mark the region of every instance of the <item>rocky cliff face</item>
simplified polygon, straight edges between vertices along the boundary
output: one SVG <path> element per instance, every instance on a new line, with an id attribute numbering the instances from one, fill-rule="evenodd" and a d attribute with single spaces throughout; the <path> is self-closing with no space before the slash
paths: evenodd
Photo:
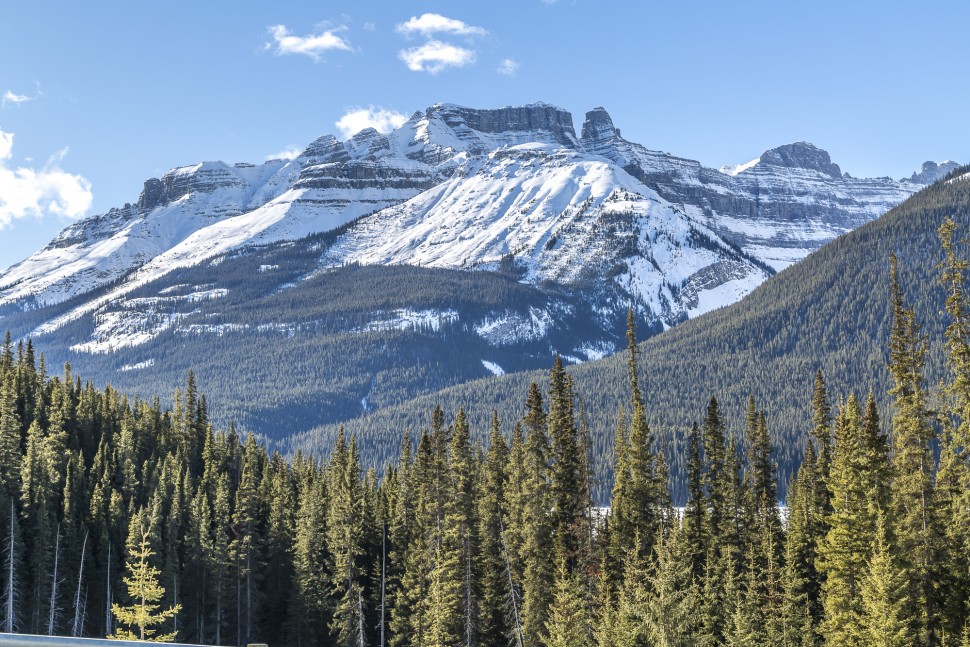
<path id="1" fill-rule="evenodd" d="M 844 175 L 826 152 L 809 143 L 801 142 L 770 149 L 750 163 L 714 170 L 694 161 L 651 150 L 622 139 L 605 110 L 599 108 L 587 113 L 582 142 L 586 150 L 611 159 L 665 199 L 677 205 L 692 217 L 706 224 L 726 240 L 738 246 L 776 270 L 783 269 L 834 238 L 884 213 L 926 184 L 932 175 L 923 176 L 919 181 L 884 178 L 860 179 Z"/>
<path id="2" fill-rule="evenodd" d="M 939 164 L 932 161 L 928 161 L 923 163 L 920 171 L 914 173 L 908 180 L 913 183 L 926 185 L 931 184 L 943 178 L 950 173 L 960 167 L 959 163 L 951 161 L 946 161 Z"/>

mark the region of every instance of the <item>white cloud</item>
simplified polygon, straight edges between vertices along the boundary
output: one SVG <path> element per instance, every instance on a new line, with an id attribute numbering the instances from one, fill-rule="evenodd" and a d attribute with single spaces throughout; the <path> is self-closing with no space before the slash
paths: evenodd
<path id="1" fill-rule="evenodd" d="M 430 40 L 422 46 L 399 51 L 399 57 L 407 66 L 412 71 L 436 74 L 449 67 L 461 67 L 475 62 L 475 51 L 434 40 Z"/>
<path id="2" fill-rule="evenodd" d="M 363 29 L 366 31 L 372 32 L 376 30 L 376 26 L 375 23 L 371 22 L 365 22 L 363 25 Z"/>
<path id="3" fill-rule="evenodd" d="M 485 36 L 488 32 L 483 28 L 470 25 L 460 20 L 449 18 L 438 14 L 426 13 L 418 17 L 413 16 L 406 22 L 397 25 L 396 31 L 407 36 L 419 34 L 425 37 L 430 37 L 437 33 L 445 33 L 454 35 L 473 36 Z"/>
<path id="4" fill-rule="evenodd" d="M 520 63 L 510 58 L 505 58 L 496 71 L 500 74 L 508 76 L 514 76 L 520 67 Z"/>
<path id="5" fill-rule="evenodd" d="M 265 161 L 273 160 L 292 160 L 299 156 L 302 152 L 301 150 L 293 146 L 290 146 L 278 152 L 266 156 Z"/>
<path id="6" fill-rule="evenodd" d="M 0 131 L 0 229 L 10 225 L 13 220 L 29 216 L 40 217 L 51 214 L 72 218 L 82 217 L 90 208 L 93 198 L 90 181 L 81 176 L 63 171 L 57 165 L 67 152 L 66 148 L 52 156 L 46 165 L 39 170 L 25 167 L 8 168 L 8 162 L 12 156 L 14 134 Z"/>
<path id="7" fill-rule="evenodd" d="M 380 107 L 371 106 L 367 108 L 358 108 L 352 109 L 345 113 L 335 124 L 345 139 L 350 137 L 364 129 L 370 127 L 385 134 L 407 122 L 407 116 L 398 112 Z"/>
<path id="8" fill-rule="evenodd" d="M 321 54 L 331 50 L 352 51 L 350 44 L 336 32 L 343 31 L 344 27 L 325 30 L 318 34 L 312 34 L 305 36 L 292 35 L 285 25 L 276 25 L 267 28 L 275 42 L 275 51 L 276 55 L 297 54 L 307 55 L 317 61 L 321 60 Z M 267 43 L 266 48 L 272 48 L 273 44 Z"/>
<path id="9" fill-rule="evenodd" d="M 17 94 L 7 89 L 0 100 L 0 105 L 5 107 L 7 103 L 20 104 L 25 103 L 32 100 L 34 98 L 26 95 Z"/>

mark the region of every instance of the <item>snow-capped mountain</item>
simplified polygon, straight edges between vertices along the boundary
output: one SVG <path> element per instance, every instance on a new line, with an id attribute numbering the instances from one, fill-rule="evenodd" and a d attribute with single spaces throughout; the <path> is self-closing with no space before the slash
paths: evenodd
<path id="1" fill-rule="evenodd" d="M 745 164 L 715 169 L 625 140 L 602 107 L 587 113 L 578 137 L 570 113 L 542 103 L 487 111 L 440 103 L 414 115 L 398 129 L 386 135 L 367 128 L 344 142 L 328 134 L 314 141 L 294 160 L 271 160 L 259 165 L 209 162 L 178 168 L 146 182 L 137 201 L 72 224 L 46 247 L 0 274 L 0 322 L 42 340 L 53 333 L 76 354 L 102 354 L 150 344 L 161 335 L 186 330 L 206 336 L 248 329 L 225 313 L 233 288 L 219 281 L 225 259 L 261 253 L 282 254 L 291 242 L 316 237 L 298 246 L 301 265 L 272 289 L 299 293 L 324 273 L 352 264 L 394 267 L 406 265 L 455 270 L 495 270 L 541 291 L 543 303 L 508 312 L 493 309 L 461 323 L 494 348 L 541 340 L 579 362 L 615 349 L 615 325 L 630 304 L 653 332 L 740 299 L 767 278 L 837 236 L 877 216 L 958 166 L 928 162 L 909 179 L 857 179 L 843 173 L 826 152 L 804 142 L 778 147 Z M 403 301 L 394 313 L 382 312 L 352 330 L 380 330 L 386 320 L 438 321 L 452 310 L 445 304 L 414 314 Z M 568 322 L 572 330 L 553 345 L 549 331 Z M 177 284 L 173 276 L 191 268 L 194 284 Z M 594 323 L 578 324 L 580 301 Z M 445 316 L 447 329 L 464 315 Z M 272 277 L 275 261 L 260 264 Z M 482 371 L 496 362 L 482 357 Z"/>

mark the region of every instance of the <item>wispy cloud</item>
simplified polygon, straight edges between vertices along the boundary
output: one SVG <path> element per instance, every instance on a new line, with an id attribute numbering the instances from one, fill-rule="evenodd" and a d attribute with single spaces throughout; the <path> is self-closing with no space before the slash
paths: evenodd
<path id="1" fill-rule="evenodd" d="M 475 52 L 471 50 L 435 40 L 431 40 L 419 47 L 399 51 L 399 57 L 407 66 L 410 70 L 418 72 L 426 72 L 434 75 L 450 67 L 461 67 L 473 63 L 476 57 Z"/>
<path id="2" fill-rule="evenodd" d="M 266 156 L 265 161 L 280 159 L 278 160 L 292 160 L 299 156 L 302 152 L 298 147 L 290 146 L 280 151 Z"/>
<path id="3" fill-rule="evenodd" d="M 382 133 L 387 133 L 394 129 L 399 127 L 407 121 L 407 116 L 395 111 L 375 106 L 370 106 L 366 108 L 355 108 L 346 112 L 335 124 L 344 138 L 348 138 L 366 128 L 370 127 Z"/>
<path id="4" fill-rule="evenodd" d="M 508 76 L 515 76 L 520 67 L 520 63 L 510 58 L 506 58 L 500 64 L 496 71 L 500 74 Z"/>
<path id="5" fill-rule="evenodd" d="M 413 16 L 407 21 L 397 25 L 396 31 L 407 36 L 419 34 L 425 37 L 430 37 L 436 34 L 443 33 L 452 35 L 471 36 L 482 36 L 487 35 L 488 31 L 481 27 L 470 25 L 460 20 L 449 18 L 439 14 L 425 13 L 419 17 Z"/>
<path id="6" fill-rule="evenodd" d="M 337 33 L 347 30 L 342 26 L 303 36 L 294 35 L 284 24 L 267 27 L 269 32 L 273 39 L 274 43 L 266 43 L 266 49 L 275 48 L 276 55 L 299 54 L 305 55 L 317 61 L 321 60 L 322 54 L 332 50 L 343 51 L 352 51 L 352 47 L 347 40 Z"/>
<path id="7" fill-rule="evenodd" d="M 81 217 L 90 209 L 93 198 L 90 182 L 80 175 L 68 173 L 57 166 L 67 153 L 66 148 L 51 156 L 46 165 L 39 170 L 27 167 L 9 168 L 8 164 L 12 156 L 14 134 L 0 131 L 0 229 L 8 226 L 15 220 L 30 216 L 37 217 L 56 215 L 71 218 Z"/>
<path id="8" fill-rule="evenodd" d="M 21 104 L 32 100 L 33 97 L 21 94 L 17 94 L 8 89 L 2 96 L 0 103 L 4 108 L 8 103 L 17 104 Z"/>

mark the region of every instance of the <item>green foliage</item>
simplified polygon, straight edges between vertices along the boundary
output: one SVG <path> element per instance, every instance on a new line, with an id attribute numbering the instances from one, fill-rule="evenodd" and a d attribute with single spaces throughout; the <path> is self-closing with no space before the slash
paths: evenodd
<path id="1" fill-rule="evenodd" d="M 653 410 L 641 387 L 647 377 L 632 332 L 621 394 L 609 405 L 587 408 L 581 369 L 569 372 L 556 360 L 545 393 L 537 381 L 524 386 L 525 405 L 496 409 L 481 426 L 461 407 L 450 426 L 441 407 L 428 407 L 416 448 L 404 433 L 398 460 L 379 477 L 363 460 L 357 435 L 338 432 L 325 462 L 296 451 L 289 460 L 268 451 L 254 437 L 214 431 L 192 375 L 169 407 L 84 383 L 67 367 L 62 377 L 50 377 L 27 345 L 6 344 L 0 357 L 0 472 L 5 513 L 1 526 L 4 629 L 31 631 L 50 618 L 56 632 L 96 636 L 153 635 L 208 645 L 276 640 L 305 647 L 329 645 L 507 645 L 545 647 L 556 645 L 940 645 L 967 639 L 965 526 L 968 487 L 965 436 L 970 398 L 963 363 L 962 260 L 946 251 L 953 231 L 943 228 L 944 274 L 951 297 L 943 319 L 924 336 L 893 267 L 888 375 L 892 377 L 892 435 L 884 434 L 874 391 L 864 405 L 851 393 L 841 399 L 832 425 L 828 381 L 813 367 L 805 373 L 804 456 L 786 473 L 774 405 L 748 396 L 744 418 L 726 414 L 742 401 L 704 396 L 691 404 L 703 423 L 689 429 L 681 446 L 676 436 L 654 435 Z M 948 371 L 939 408 L 923 380 L 934 332 L 946 329 Z M 615 464 L 612 510 L 592 510 L 590 458 Z M 688 505 L 681 516 L 671 510 L 667 464 L 684 469 Z M 617 409 L 621 412 L 615 449 L 595 433 Z M 786 523 L 781 523 L 778 474 L 789 476 Z M 513 419 L 510 445 L 501 434 L 504 419 Z M 118 604 L 125 582 L 132 605 Z"/>
<path id="2" fill-rule="evenodd" d="M 159 603 L 165 595 L 165 588 L 158 583 L 160 573 L 159 569 L 151 565 L 150 561 L 154 554 L 149 541 L 151 529 L 144 524 L 143 518 L 140 514 L 133 520 L 131 542 L 134 546 L 129 549 L 128 568 L 131 574 L 124 578 L 128 597 L 133 601 L 129 607 L 113 603 L 111 610 L 120 625 L 110 637 L 117 640 L 135 640 L 159 642 L 174 642 L 177 633 L 159 634 L 155 628 L 170 618 L 174 618 L 181 610 L 181 605 L 176 605 L 162 610 Z"/>

